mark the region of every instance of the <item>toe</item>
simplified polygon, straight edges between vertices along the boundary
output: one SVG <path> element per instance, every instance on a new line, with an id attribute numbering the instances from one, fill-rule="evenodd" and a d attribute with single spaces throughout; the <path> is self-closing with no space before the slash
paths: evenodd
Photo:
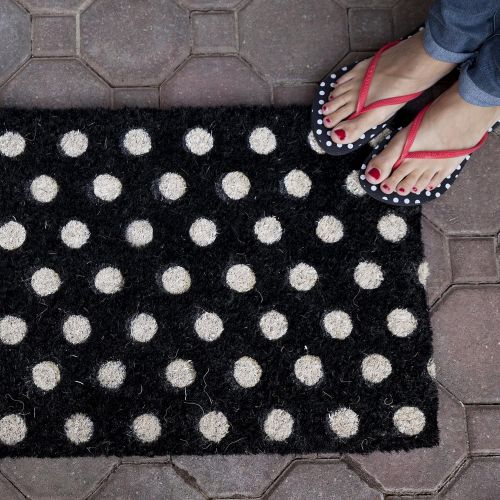
<path id="1" fill-rule="evenodd" d="M 348 103 L 343 106 L 331 114 L 324 118 L 324 123 L 325 127 L 330 128 L 336 127 L 339 123 L 346 119 L 347 117 L 351 115 L 354 110 L 354 106 L 352 103 Z M 332 138 L 338 139 L 336 142 L 343 142 L 339 140 L 342 136 L 342 134 L 336 133 L 337 134 L 332 134 Z"/>
<path id="2" fill-rule="evenodd" d="M 399 194 L 404 195 L 411 193 L 416 193 L 416 184 L 421 176 L 420 170 L 416 169 L 411 171 L 407 176 L 403 178 L 401 182 L 397 185 L 396 190 Z"/>
<path id="3" fill-rule="evenodd" d="M 434 169 L 427 169 L 423 171 L 422 171 L 421 175 L 412 188 L 412 191 L 417 194 L 419 194 L 424 190 L 426 190 L 434 174 Z"/>
<path id="4" fill-rule="evenodd" d="M 403 135 L 401 133 L 396 135 L 382 151 L 378 155 L 374 156 L 367 166 L 367 180 L 372 183 L 377 184 L 383 183 L 391 174 L 393 166 L 399 157 L 404 139 Z"/>
<path id="5" fill-rule="evenodd" d="M 350 103 L 350 98 L 346 95 L 332 101 L 329 101 L 322 106 L 322 110 L 325 121 L 327 117 L 332 118 L 331 115 L 344 106 Z"/>
<path id="6" fill-rule="evenodd" d="M 408 176 L 418 169 L 418 165 L 416 163 L 417 160 L 413 161 L 406 161 L 400 166 L 396 169 L 392 171 L 391 175 L 386 179 L 382 185 L 382 191 L 389 193 L 396 191 L 401 194 L 406 194 L 403 192 L 398 190 L 398 185 Z"/>
<path id="7" fill-rule="evenodd" d="M 336 99 L 345 94 L 353 91 L 352 86 L 351 84 L 345 84 L 343 85 L 339 85 L 334 88 L 330 93 L 329 96 L 329 100 Z"/>

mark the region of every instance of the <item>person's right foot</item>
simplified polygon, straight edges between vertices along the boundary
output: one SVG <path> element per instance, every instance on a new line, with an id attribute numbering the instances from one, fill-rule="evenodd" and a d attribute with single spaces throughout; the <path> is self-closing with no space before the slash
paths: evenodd
<path id="1" fill-rule="evenodd" d="M 454 64 L 442 62 L 431 58 L 426 52 L 423 45 L 423 30 L 412 37 L 401 42 L 385 51 L 378 62 L 365 106 L 381 99 L 409 94 L 425 90 L 431 86 L 453 69 Z M 350 71 L 338 79 L 336 86 L 329 96 L 329 100 L 322 108 L 324 117 L 323 122 L 326 128 L 332 129 L 331 138 L 336 144 L 347 144 L 356 141 L 368 130 L 385 122 L 399 110 L 404 104 L 380 107 L 367 112 L 351 120 L 346 120 L 355 110 L 361 85 L 370 59 L 359 63 Z"/>

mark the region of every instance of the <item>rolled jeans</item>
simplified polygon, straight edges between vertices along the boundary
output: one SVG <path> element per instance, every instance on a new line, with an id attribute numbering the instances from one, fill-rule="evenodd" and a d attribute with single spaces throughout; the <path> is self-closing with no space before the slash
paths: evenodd
<path id="1" fill-rule="evenodd" d="M 464 100 L 474 105 L 483 106 L 500 106 L 500 0 L 435 0 L 429 12 L 424 33 L 424 46 L 427 53 L 436 60 L 452 63 L 461 64 L 459 80 L 459 93 Z"/>

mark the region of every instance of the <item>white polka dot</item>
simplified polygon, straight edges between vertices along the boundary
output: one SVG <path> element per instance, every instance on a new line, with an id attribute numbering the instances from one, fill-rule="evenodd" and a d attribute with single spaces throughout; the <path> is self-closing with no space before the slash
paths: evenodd
<path id="1" fill-rule="evenodd" d="M 187 187 L 186 183 L 183 177 L 177 173 L 167 172 L 161 176 L 158 186 L 161 195 L 167 200 L 171 201 L 175 201 L 182 197 L 185 194 Z"/>
<path id="2" fill-rule="evenodd" d="M 85 342 L 90 335 L 92 330 L 89 320 L 85 316 L 79 315 L 71 315 L 66 318 L 63 324 L 63 334 L 66 340 L 72 344 L 79 344 Z"/>
<path id="3" fill-rule="evenodd" d="M 402 217 L 392 214 L 388 214 L 381 217 L 377 225 L 377 229 L 383 238 L 391 242 L 399 242 L 406 236 L 407 232 L 407 225 L 405 221 Z"/>
<path id="4" fill-rule="evenodd" d="M 118 292 L 122 289 L 124 284 L 124 280 L 121 272 L 119 269 L 112 267 L 105 267 L 99 271 L 96 275 L 94 280 L 94 284 L 97 290 L 102 293 L 107 294 L 113 294 Z"/>
<path id="5" fill-rule="evenodd" d="M 262 369 L 256 360 L 247 356 L 245 356 L 240 358 L 235 362 L 234 367 L 233 375 L 237 383 L 244 388 L 251 388 L 258 384 L 262 375 Z"/>
<path id="6" fill-rule="evenodd" d="M 6 132 L 0 136 L 0 153 L 8 157 L 12 158 L 17 156 L 24 152 L 26 143 L 24 138 L 20 134 L 16 132 Z"/>
<path id="7" fill-rule="evenodd" d="M 126 374 L 126 370 L 124 364 L 119 361 L 109 361 L 102 364 L 99 368 L 97 376 L 99 382 L 102 387 L 109 389 L 116 389 L 120 387 L 123 383 L 125 379 Z"/>
<path id="8" fill-rule="evenodd" d="M 32 370 L 32 376 L 34 384 L 40 389 L 44 391 L 49 391 L 55 388 L 58 384 L 60 382 L 61 376 L 59 368 L 54 362 L 48 361 L 44 361 L 34 366 Z"/>
<path id="9" fill-rule="evenodd" d="M 247 176 L 241 172 L 235 171 L 236 172 L 231 172 L 225 175 L 223 179 L 221 184 L 224 192 L 230 199 L 235 200 L 239 200 L 247 196 L 250 190 L 251 185 L 249 180 Z"/>
<path id="10" fill-rule="evenodd" d="M 223 323 L 220 317 L 216 314 L 212 312 L 204 312 L 196 319 L 194 327 L 195 331 L 200 338 L 206 341 L 210 342 L 214 341 L 219 338 L 222 333 L 224 329 Z"/>
<path id="11" fill-rule="evenodd" d="M 184 388 L 192 384 L 196 377 L 196 373 L 192 364 L 190 360 L 177 359 L 168 364 L 166 369 L 165 374 L 168 381 L 173 387 L 180 388 Z"/>
<path id="12" fill-rule="evenodd" d="M 190 289 L 191 285 L 191 278 L 189 273 L 184 267 L 180 266 L 172 266 L 165 270 L 162 275 L 162 284 L 165 291 L 171 294 L 176 295 L 182 294 L 186 292 Z"/>
<path id="13" fill-rule="evenodd" d="M 359 417 L 354 411 L 348 408 L 342 407 L 337 410 L 329 414 L 328 418 L 330 429 L 340 438 L 348 438 L 357 434 L 359 426 Z"/>
<path id="14" fill-rule="evenodd" d="M 406 337 L 413 333 L 417 326 L 417 321 L 413 314 L 406 309 L 395 309 L 391 311 L 387 317 L 387 325 L 390 332 L 394 335 L 398 337 Z"/>
<path id="15" fill-rule="evenodd" d="M 18 344 L 23 340 L 26 335 L 27 331 L 27 326 L 26 322 L 22 319 L 16 316 L 10 315 L 4 315 L 0 320 L 0 340 L 3 344 L 10 345 L 14 345 Z"/>
<path id="16" fill-rule="evenodd" d="M 318 383 L 323 376 L 323 370 L 322 363 L 319 357 L 310 355 L 301 356 L 295 363 L 294 370 L 295 375 L 299 381 L 308 386 L 312 386 Z"/>
<path id="17" fill-rule="evenodd" d="M 143 129 L 132 129 L 127 132 L 124 137 L 123 141 L 123 145 L 126 150 L 132 155 L 137 156 L 146 154 L 150 152 L 151 148 L 151 138 L 149 134 Z"/>
<path id="18" fill-rule="evenodd" d="M 281 409 L 272 409 L 267 416 L 264 423 L 264 431 L 271 440 L 278 441 L 285 441 L 291 434 L 293 429 L 294 421 L 293 417 L 286 411 Z"/>
<path id="19" fill-rule="evenodd" d="M 308 143 L 312 150 L 318 154 L 325 154 L 325 152 L 320 146 L 316 140 L 313 132 L 311 130 L 308 135 Z M 320 121 L 319 119 L 319 123 L 322 123 L 321 119 Z"/>
<path id="20" fill-rule="evenodd" d="M 317 222 L 316 233 L 317 237 L 326 243 L 334 243 L 339 241 L 344 235 L 343 225 L 336 217 L 329 215 L 328 216 L 324 216 Z"/>
<path id="21" fill-rule="evenodd" d="M 135 418 L 132 424 L 132 429 L 135 436 L 138 440 L 144 443 L 150 443 L 156 441 L 160 437 L 161 433 L 161 425 L 159 419 L 155 415 L 148 413 L 139 416 Z"/>
<path id="22" fill-rule="evenodd" d="M 355 281 L 361 288 L 370 290 L 378 288 L 381 284 L 383 280 L 383 274 L 380 266 L 374 263 L 370 262 L 362 262 L 357 265 L 354 273 L 354 277 Z"/>
<path id="23" fill-rule="evenodd" d="M 78 249 L 87 243 L 90 236 L 90 232 L 86 224 L 80 221 L 76 220 L 70 220 L 61 230 L 61 238 L 64 244 L 73 249 Z"/>
<path id="24" fill-rule="evenodd" d="M 284 185 L 286 190 L 288 194 L 294 197 L 301 198 L 306 197 L 309 193 L 312 186 L 312 182 L 307 174 L 300 170 L 294 169 L 287 174 L 284 179 Z"/>
<path id="25" fill-rule="evenodd" d="M 47 267 L 43 267 L 34 272 L 31 278 L 31 285 L 34 291 L 40 296 L 44 297 L 55 293 L 59 289 L 61 282 L 59 275 L 53 270 Z"/>
<path id="26" fill-rule="evenodd" d="M 27 433 L 27 429 L 25 421 L 20 415 L 14 414 L 9 414 L 0 419 L 0 442 L 8 446 L 16 445 L 24 439 Z"/>
<path id="27" fill-rule="evenodd" d="M 353 327 L 351 319 L 349 315 L 343 311 L 339 310 L 335 310 L 327 313 L 323 318 L 323 325 L 325 329 L 331 336 L 333 338 L 342 340 L 346 338 L 351 334 Z"/>
<path id="28" fill-rule="evenodd" d="M 150 341 L 154 336 L 157 332 L 158 328 L 158 324 L 154 317 L 148 314 L 144 313 L 139 313 L 131 319 L 130 324 L 130 334 L 132 338 L 136 341 L 144 343 Z"/>
<path id="29" fill-rule="evenodd" d="M 204 247 L 211 245 L 215 240 L 217 236 L 217 229 L 216 224 L 212 221 L 208 219 L 204 218 L 198 218 L 191 226 L 189 230 L 189 234 L 192 240 L 195 244 L 199 246 Z"/>
<path id="30" fill-rule="evenodd" d="M 427 283 L 427 280 L 430 274 L 429 264 L 425 261 L 419 265 L 418 270 L 418 278 L 420 283 L 425 287 Z"/>
<path id="31" fill-rule="evenodd" d="M 153 239 L 153 228 L 151 224 L 146 220 L 136 220 L 127 225 L 125 236 L 128 243 L 134 247 L 142 247 L 148 245 Z"/>
<path id="32" fill-rule="evenodd" d="M 225 415 L 221 412 L 216 411 L 212 411 L 202 416 L 199 422 L 199 430 L 206 439 L 213 442 L 218 443 L 226 436 L 229 431 L 229 423 Z"/>
<path id="33" fill-rule="evenodd" d="M 262 332 L 265 337 L 270 340 L 276 340 L 280 338 L 286 334 L 288 329 L 288 323 L 287 319 L 284 315 L 274 309 L 262 315 L 260 319 L 259 325 Z"/>
<path id="34" fill-rule="evenodd" d="M 92 420 L 86 415 L 81 413 L 77 413 L 70 416 L 65 422 L 64 427 L 67 438 L 75 444 L 82 444 L 88 442 L 92 438 L 94 427 Z"/>
<path id="35" fill-rule="evenodd" d="M 192 129 L 187 132 L 184 139 L 186 148 L 191 152 L 199 156 L 203 155 L 209 152 L 213 147 L 214 142 L 213 137 L 211 133 L 205 129 L 198 127 Z"/>
<path id="36" fill-rule="evenodd" d="M 31 194 L 35 200 L 41 203 L 48 203 L 54 200 L 58 193 L 59 188 L 57 182 L 51 177 L 46 175 L 42 175 L 37 177 L 31 182 L 30 189 Z"/>
<path id="37" fill-rule="evenodd" d="M 428 373 L 431 378 L 435 379 L 437 374 L 437 371 L 436 364 L 433 358 L 430 358 L 427 364 L 426 368 Z"/>
<path id="38" fill-rule="evenodd" d="M 262 155 L 266 155 L 270 153 L 276 149 L 277 144 L 276 137 L 270 129 L 266 127 L 259 127 L 254 129 L 251 133 L 249 137 L 249 144 L 251 149 L 255 152 Z"/>
<path id="39" fill-rule="evenodd" d="M 352 194 L 359 197 L 363 196 L 366 194 L 359 181 L 358 171 L 352 171 L 348 176 L 345 181 L 345 185 L 347 190 Z"/>
<path id="40" fill-rule="evenodd" d="M 234 290 L 240 293 L 244 293 L 249 291 L 254 288 L 256 282 L 256 278 L 254 273 L 250 266 L 243 264 L 238 264 L 230 267 L 226 274 L 226 282 L 229 287 Z"/>
<path id="41" fill-rule="evenodd" d="M 14 221 L 10 221 L 0 226 L 0 246 L 5 250 L 11 251 L 16 249 L 22 246 L 26 239 L 27 234 L 24 226 Z"/>
<path id="42" fill-rule="evenodd" d="M 122 184 L 119 179 L 111 175 L 107 174 L 101 174 L 94 179 L 93 184 L 93 190 L 96 197 L 104 201 L 111 202 L 115 200 L 121 194 L 122 190 Z"/>
<path id="43" fill-rule="evenodd" d="M 88 140 L 87 136 L 78 130 L 73 130 L 64 134 L 60 141 L 60 145 L 64 153 L 68 156 L 74 158 L 81 156 L 87 150 L 88 146 Z"/>
<path id="44" fill-rule="evenodd" d="M 363 378 L 369 382 L 374 383 L 379 383 L 388 377 L 392 372 L 392 367 L 390 361 L 385 357 L 381 355 L 377 354 L 373 354 L 365 357 L 362 362 L 362 374 Z"/>
<path id="45" fill-rule="evenodd" d="M 275 243 L 281 239 L 282 233 L 282 227 L 278 219 L 273 216 L 268 217 L 264 217 L 257 221 L 254 226 L 254 232 L 259 241 L 265 244 L 269 245 Z"/>
<path id="46" fill-rule="evenodd" d="M 289 281 L 291 286 L 295 289 L 299 291 L 308 291 L 312 289 L 315 285 L 318 279 L 318 274 L 316 270 L 311 266 L 304 263 L 300 263 L 290 270 L 289 275 Z"/>
<path id="47" fill-rule="evenodd" d="M 396 428 L 403 434 L 411 436 L 419 434 L 425 426 L 426 421 L 425 416 L 421 410 L 415 407 L 405 406 L 396 411 L 393 417 L 393 421 Z"/>

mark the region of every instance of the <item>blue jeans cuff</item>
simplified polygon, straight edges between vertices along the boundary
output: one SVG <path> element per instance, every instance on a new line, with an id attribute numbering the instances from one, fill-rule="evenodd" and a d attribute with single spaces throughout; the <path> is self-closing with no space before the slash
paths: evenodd
<path id="1" fill-rule="evenodd" d="M 500 97 L 496 97 L 481 90 L 471 78 L 468 72 L 468 68 L 469 64 L 467 64 L 462 67 L 459 78 L 459 95 L 467 102 L 474 105 L 487 107 L 490 106 L 500 106 Z"/>
<path id="2" fill-rule="evenodd" d="M 440 46 L 436 41 L 432 35 L 428 21 L 425 26 L 424 35 L 424 48 L 428 55 L 434 59 L 445 62 L 458 64 L 464 62 L 472 56 L 472 53 L 458 53 L 450 51 Z"/>

